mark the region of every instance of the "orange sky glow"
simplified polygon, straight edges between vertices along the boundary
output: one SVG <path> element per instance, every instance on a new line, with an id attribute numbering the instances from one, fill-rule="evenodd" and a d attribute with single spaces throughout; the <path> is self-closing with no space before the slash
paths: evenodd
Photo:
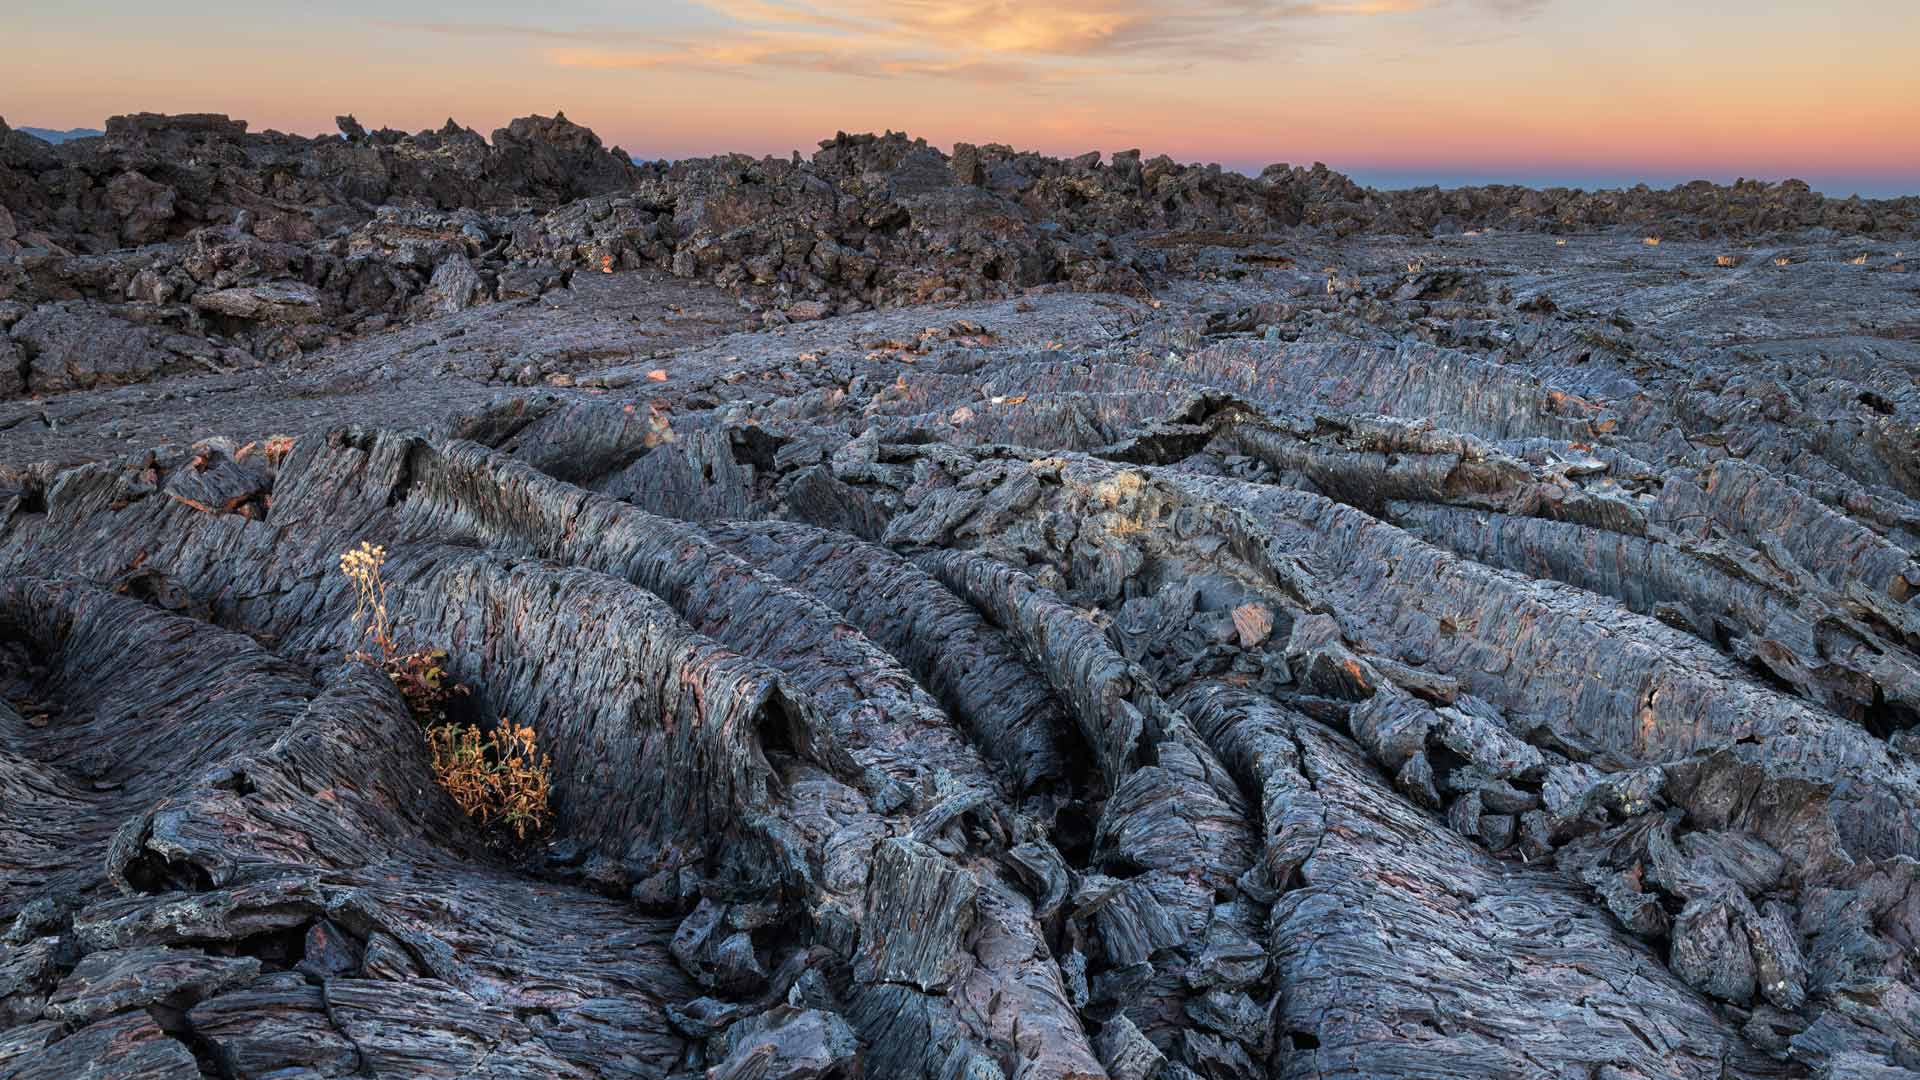
<path id="1" fill-rule="evenodd" d="M 1801 177 L 1834 194 L 1920 193 L 1920 4 L 1910 0 L 1841 0 L 1819 5 L 1758 0 L 856 0 L 710 0 L 704 4 L 565 0 L 536 7 L 489 0 L 454 5 L 346 0 L 326 5 L 211 0 L 186 13 L 115 0 L 13 0 L 1 17 L 11 69 L 0 75 L 0 115 L 15 125 L 98 127 L 106 115 L 135 110 L 228 112 L 260 129 L 330 132 L 334 115 L 351 111 L 365 123 L 415 130 L 454 118 L 483 132 L 526 113 L 564 111 L 640 157 L 805 151 L 837 130 L 905 130 L 944 147 L 964 138 L 1064 154 L 1133 148 L 1256 171 L 1263 163 L 1324 161 L 1369 182 L 1673 183 L 1690 178 Z"/>

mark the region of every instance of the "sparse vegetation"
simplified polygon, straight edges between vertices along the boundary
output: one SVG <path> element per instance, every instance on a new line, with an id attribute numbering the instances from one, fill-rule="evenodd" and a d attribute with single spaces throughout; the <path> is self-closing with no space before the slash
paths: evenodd
<path id="1" fill-rule="evenodd" d="M 484 825 L 510 829 L 518 841 L 545 828 L 548 814 L 550 756 L 537 752 L 535 732 L 530 726 L 514 725 L 504 716 L 497 727 L 485 735 L 474 725 L 443 724 L 429 729 L 427 735 L 433 769 L 440 785 L 448 791 L 464 812 Z"/>
<path id="2" fill-rule="evenodd" d="M 382 573 L 386 555 L 384 547 L 364 542 L 340 556 L 340 569 L 354 587 L 356 603 L 352 621 L 361 629 L 363 637 L 371 637 L 382 663 L 396 652 L 387 605 L 387 589 Z"/>
<path id="3" fill-rule="evenodd" d="M 418 649 L 402 652 L 395 636 L 387 600 L 387 586 L 382 573 L 386 556 L 384 547 L 364 542 L 340 556 L 340 568 L 355 590 L 354 624 L 360 628 L 363 639 L 370 639 L 376 652 L 358 651 L 355 657 L 380 666 L 401 692 L 415 718 L 428 727 L 447 720 L 446 709 L 454 698 L 467 692 L 463 685 L 450 681 L 444 666 L 448 655 L 441 649 Z"/>
<path id="4" fill-rule="evenodd" d="M 447 721 L 447 708 L 456 697 L 467 693 L 467 687 L 451 680 L 444 667 L 449 655 L 442 649 L 422 649 L 391 657 L 383 662 L 382 667 L 402 694 L 415 718 L 428 728 Z"/>
<path id="5" fill-rule="evenodd" d="M 354 588 L 355 606 L 352 619 L 363 640 L 370 639 L 375 651 L 358 650 L 354 657 L 379 666 L 399 690 L 411 713 L 425 729 L 431 765 L 439 785 L 449 792 L 463 811 L 485 827 L 509 828 L 518 841 L 545 828 L 548 820 L 550 756 L 537 753 L 535 731 L 529 726 L 514 724 L 505 716 L 491 732 L 484 733 L 475 725 L 450 722 L 446 710 L 455 698 L 468 692 L 465 685 L 452 681 L 446 669 L 447 651 L 422 647 L 402 652 L 388 604 L 388 588 L 382 572 L 386 558 L 385 548 L 364 541 L 340 557 L 340 568 Z"/>

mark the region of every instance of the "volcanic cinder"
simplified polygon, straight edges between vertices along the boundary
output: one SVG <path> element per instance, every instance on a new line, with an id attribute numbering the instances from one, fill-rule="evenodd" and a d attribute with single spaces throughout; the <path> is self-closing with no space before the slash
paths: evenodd
<path id="1" fill-rule="evenodd" d="M 1829 200 L 1794 182 L 1631 191 L 1367 190 L 1321 165 L 1242 175 L 1126 152 L 1060 161 L 989 144 L 942 151 L 900 135 L 833 137 L 808 161 L 733 156 L 640 166 L 563 117 L 529 117 L 497 132 L 254 134 L 228 117 L 138 115 L 58 146 L 0 127 L 0 1078 L 389 1076 L 1251 1080 L 1261 1077 L 1920 1077 L 1920 200 Z M 362 648 L 338 557 L 363 541 L 384 546 L 394 619 L 410 643 L 446 649 L 466 719 L 531 725 L 552 761 L 551 829 L 517 846 L 477 827 L 435 783 L 417 721 Z"/>

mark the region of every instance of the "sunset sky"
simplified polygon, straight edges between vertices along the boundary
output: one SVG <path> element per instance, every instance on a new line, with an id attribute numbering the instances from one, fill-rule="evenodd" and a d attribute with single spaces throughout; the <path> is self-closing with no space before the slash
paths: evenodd
<path id="1" fill-rule="evenodd" d="M 333 116 L 351 111 L 368 127 L 435 128 L 450 116 L 485 133 L 516 115 L 559 109 L 640 157 L 808 151 L 835 131 L 904 130 L 948 149 L 954 141 L 999 142 L 1061 154 L 1133 148 L 1256 171 L 1268 162 L 1321 162 L 1382 186 L 1500 180 L 1589 186 L 1796 175 L 1833 194 L 1920 193 L 1920 0 L 1324 0 L 958 0 L 712 0 L 706 3 L 468 0 L 460 5 L 338 0 L 324 4 L 227 0 L 160 6 L 128 0 L 0 0 L 7 67 L 0 74 L 0 114 L 13 126 L 98 127 L 107 115 L 132 111 L 216 111 L 289 132 L 333 131 Z"/>

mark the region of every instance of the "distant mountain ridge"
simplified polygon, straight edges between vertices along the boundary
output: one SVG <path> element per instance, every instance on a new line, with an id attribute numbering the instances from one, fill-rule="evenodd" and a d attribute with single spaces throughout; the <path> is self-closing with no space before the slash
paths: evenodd
<path id="1" fill-rule="evenodd" d="M 13 129 L 48 142 L 57 144 L 77 139 L 102 136 L 104 132 L 99 129 L 75 128 L 64 131 L 27 126 L 23 126 Z"/>

